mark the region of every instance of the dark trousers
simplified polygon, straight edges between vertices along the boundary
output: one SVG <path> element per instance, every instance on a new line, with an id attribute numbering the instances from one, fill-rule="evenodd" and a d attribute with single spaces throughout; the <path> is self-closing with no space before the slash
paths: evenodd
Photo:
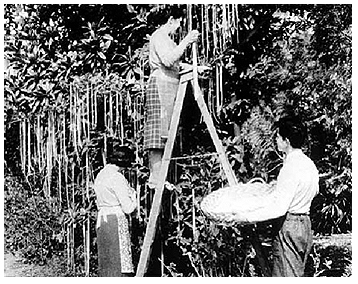
<path id="1" fill-rule="evenodd" d="M 273 262 L 272 277 L 300 277 L 304 276 L 305 265 L 312 246 L 312 236 L 311 223 L 309 215 L 295 215 L 288 213 L 285 218 L 281 228 L 275 238 L 273 244 Z"/>

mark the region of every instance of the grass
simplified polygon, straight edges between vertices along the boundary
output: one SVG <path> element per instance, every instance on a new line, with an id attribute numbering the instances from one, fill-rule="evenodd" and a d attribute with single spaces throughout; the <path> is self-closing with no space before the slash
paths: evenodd
<path id="1" fill-rule="evenodd" d="M 336 234 L 338 235 L 324 236 L 316 236 L 314 239 L 314 247 L 306 269 L 307 276 L 316 277 L 347 277 L 352 275 L 352 243 L 351 234 Z M 68 275 L 65 270 L 66 263 L 64 259 L 61 260 L 57 258 L 51 259 L 45 265 L 39 265 L 27 263 L 27 261 L 10 253 L 5 253 L 4 266 L 4 276 L 9 277 L 15 276 L 18 277 L 59 277 Z"/>
<path id="2" fill-rule="evenodd" d="M 4 258 L 4 276 L 7 277 L 56 277 L 65 276 L 64 267 L 63 261 L 62 261 L 57 258 L 50 259 L 46 264 L 42 265 L 30 263 L 24 258 L 5 251 Z"/>

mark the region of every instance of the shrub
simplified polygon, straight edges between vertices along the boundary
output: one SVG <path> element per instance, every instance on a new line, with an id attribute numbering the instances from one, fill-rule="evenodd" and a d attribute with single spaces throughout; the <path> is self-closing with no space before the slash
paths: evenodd
<path id="1" fill-rule="evenodd" d="M 6 249 L 12 252 L 18 251 L 23 256 L 30 261 L 41 263 L 46 262 L 46 259 L 56 254 L 62 255 L 64 248 L 64 233 L 61 227 L 61 214 L 56 205 L 57 199 L 46 200 L 38 189 L 32 189 L 27 186 L 21 181 L 20 177 L 16 177 L 6 173 L 4 185 L 4 223 L 5 231 L 4 240 Z"/>

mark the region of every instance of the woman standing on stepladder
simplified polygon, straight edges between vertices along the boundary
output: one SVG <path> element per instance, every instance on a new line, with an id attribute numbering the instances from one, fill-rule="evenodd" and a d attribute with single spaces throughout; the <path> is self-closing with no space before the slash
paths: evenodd
<path id="1" fill-rule="evenodd" d="M 146 122 L 144 130 L 144 150 L 148 151 L 149 168 L 150 172 L 148 183 L 149 188 L 157 188 L 162 158 L 166 141 L 167 141 L 170 123 L 173 111 L 174 104 L 179 84 L 179 69 L 187 66 L 178 61 L 188 46 L 198 40 L 199 36 L 199 32 L 195 30 L 191 31 L 178 45 L 172 40 L 170 36 L 175 34 L 181 24 L 184 14 L 183 10 L 175 5 L 171 5 L 171 11 L 159 19 L 161 26 L 151 35 L 149 47 L 149 61 L 151 71 L 148 88 L 146 94 Z"/>

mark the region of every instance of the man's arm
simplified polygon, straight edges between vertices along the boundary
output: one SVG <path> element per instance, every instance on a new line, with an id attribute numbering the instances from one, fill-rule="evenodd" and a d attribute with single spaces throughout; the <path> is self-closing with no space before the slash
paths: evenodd
<path id="1" fill-rule="evenodd" d="M 297 187 L 297 181 L 294 173 L 289 167 L 285 168 L 286 167 L 282 168 L 277 181 L 276 188 L 265 198 L 260 198 L 256 200 L 252 200 L 253 205 L 252 210 L 245 212 L 245 217 L 248 222 L 257 222 L 264 221 L 276 218 L 282 216 L 286 214 L 294 197 L 295 192 Z"/>

